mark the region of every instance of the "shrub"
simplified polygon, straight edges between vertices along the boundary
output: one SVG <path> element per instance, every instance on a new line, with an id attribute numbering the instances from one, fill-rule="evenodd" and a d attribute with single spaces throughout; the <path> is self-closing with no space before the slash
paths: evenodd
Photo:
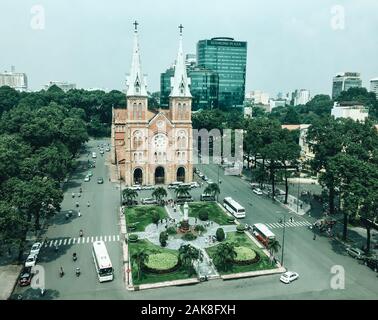
<path id="1" fill-rule="evenodd" d="M 178 257 L 174 254 L 164 252 L 166 253 L 162 253 L 150 254 L 149 257 L 148 262 L 142 267 L 147 271 L 153 273 L 161 274 L 175 271 L 179 266 L 179 262 Z"/>
<path id="2" fill-rule="evenodd" d="M 221 242 L 222 241 L 225 239 L 225 234 L 223 228 L 218 228 L 216 231 L 216 235 L 217 241 Z"/>
<path id="3" fill-rule="evenodd" d="M 135 223 L 131 223 L 127 225 L 128 229 L 128 230 L 133 231 L 135 230 L 137 226 L 136 225 Z"/>
<path id="4" fill-rule="evenodd" d="M 138 240 L 138 235 L 136 234 L 132 234 L 128 236 L 128 240 L 131 242 L 137 242 Z"/>
<path id="5" fill-rule="evenodd" d="M 193 233 L 189 232 L 185 234 L 182 238 L 183 240 L 187 241 L 191 241 L 196 239 L 197 238 Z"/>
<path id="6" fill-rule="evenodd" d="M 166 230 L 169 235 L 173 235 L 177 233 L 177 231 L 175 227 L 171 226 L 172 227 L 167 228 L 167 230 Z"/>
<path id="7" fill-rule="evenodd" d="M 202 209 L 199 213 L 198 215 L 199 219 L 203 221 L 207 221 L 209 217 L 208 218 L 208 213 L 206 209 Z"/>
<path id="8" fill-rule="evenodd" d="M 235 220 L 235 218 L 233 217 L 227 217 L 227 222 L 229 223 L 233 223 Z"/>
<path id="9" fill-rule="evenodd" d="M 159 241 L 162 247 L 165 247 L 167 244 L 168 237 L 168 233 L 164 231 L 160 233 L 159 237 Z"/>
<path id="10" fill-rule="evenodd" d="M 206 231 L 206 228 L 202 225 L 196 225 L 194 229 L 196 232 L 202 232 Z"/>
<path id="11" fill-rule="evenodd" d="M 238 233 L 243 233 L 245 229 L 245 226 L 242 224 L 240 224 L 236 226 L 236 229 Z"/>

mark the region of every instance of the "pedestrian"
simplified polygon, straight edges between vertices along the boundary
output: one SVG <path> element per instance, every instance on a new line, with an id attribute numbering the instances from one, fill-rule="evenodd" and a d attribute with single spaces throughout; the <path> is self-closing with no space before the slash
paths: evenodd
<path id="1" fill-rule="evenodd" d="M 313 239 L 314 240 L 316 240 L 316 234 L 314 232 Z"/>
<path id="2" fill-rule="evenodd" d="M 197 218 L 195 218 L 195 224 L 197 224 Z"/>
<path id="3" fill-rule="evenodd" d="M 80 218 L 81 214 L 80 209 L 78 212 L 78 215 Z"/>

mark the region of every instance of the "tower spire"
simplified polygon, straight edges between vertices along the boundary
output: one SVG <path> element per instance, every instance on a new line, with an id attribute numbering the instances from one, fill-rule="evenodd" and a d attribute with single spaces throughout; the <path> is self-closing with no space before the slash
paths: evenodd
<path id="1" fill-rule="evenodd" d="M 145 79 L 142 72 L 140 54 L 138 38 L 138 27 L 139 23 L 136 21 L 133 23 L 134 27 L 134 40 L 132 60 L 131 68 L 129 76 L 127 78 L 127 91 L 126 96 L 147 96 L 147 92 Z"/>
<path id="2" fill-rule="evenodd" d="M 179 31 L 180 29 L 179 48 L 175 66 L 174 76 L 171 80 L 171 85 L 172 89 L 169 97 L 192 97 L 189 88 L 190 80 L 187 76 L 185 60 L 182 43 L 182 29 L 184 28 L 181 23 L 179 27 Z"/>

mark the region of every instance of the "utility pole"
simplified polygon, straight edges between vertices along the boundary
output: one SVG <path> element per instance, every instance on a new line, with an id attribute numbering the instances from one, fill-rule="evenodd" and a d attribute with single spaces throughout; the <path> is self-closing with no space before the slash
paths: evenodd
<path id="1" fill-rule="evenodd" d="M 283 216 L 283 231 L 282 246 L 281 261 L 281 266 L 283 266 L 284 258 L 284 248 L 285 232 L 285 216 Z"/>

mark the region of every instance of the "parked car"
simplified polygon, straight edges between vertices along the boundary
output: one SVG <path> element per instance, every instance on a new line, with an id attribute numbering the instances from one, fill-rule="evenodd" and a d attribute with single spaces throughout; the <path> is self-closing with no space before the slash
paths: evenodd
<path id="1" fill-rule="evenodd" d="M 93 175 L 92 171 L 88 171 L 87 175 L 90 177 L 94 176 Z"/>
<path id="2" fill-rule="evenodd" d="M 255 188 L 253 189 L 253 193 L 254 193 L 258 195 L 263 195 L 263 193 L 261 189 L 259 188 Z"/>
<path id="3" fill-rule="evenodd" d="M 156 199 L 152 198 L 144 198 L 141 200 L 142 204 L 157 204 L 157 203 Z"/>
<path id="4" fill-rule="evenodd" d="M 205 181 L 208 181 L 209 180 L 207 176 L 205 175 L 201 178 Z"/>
<path id="5" fill-rule="evenodd" d="M 132 185 L 129 189 L 140 191 L 142 189 L 141 185 L 137 184 L 133 184 L 135 185 Z"/>
<path id="6" fill-rule="evenodd" d="M 213 184 L 214 182 L 210 179 L 208 180 L 207 181 L 208 184 Z"/>
<path id="7" fill-rule="evenodd" d="M 143 190 L 153 190 L 156 188 L 152 185 L 145 185 L 140 188 Z"/>
<path id="8" fill-rule="evenodd" d="M 90 180 L 90 176 L 87 175 L 84 179 L 85 182 L 89 182 Z"/>
<path id="9" fill-rule="evenodd" d="M 193 202 L 193 198 L 190 196 L 184 196 L 182 197 L 177 197 L 176 202 L 177 204 L 181 204 L 187 202 Z"/>
<path id="10" fill-rule="evenodd" d="M 128 202 L 125 200 L 123 200 L 122 203 L 122 205 L 127 205 L 129 206 L 134 205 L 138 205 L 138 201 L 137 200 L 133 200 L 129 202 Z"/>
<path id="11" fill-rule="evenodd" d="M 202 178 L 204 177 L 204 174 L 199 171 L 198 174 L 199 177 Z"/>
<path id="12" fill-rule="evenodd" d="M 43 243 L 37 242 L 33 244 L 31 250 L 30 249 L 30 254 L 33 254 L 38 255 L 40 250 L 42 246 L 42 244 Z"/>
<path id="13" fill-rule="evenodd" d="M 33 275 L 32 271 L 32 267 L 24 267 L 20 275 L 19 281 L 19 285 L 22 286 L 26 286 L 30 284 Z"/>
<path id="14" fill-rule="evenodd" d="M 283 273 L 280 278 L 280 281 L 284 283 L 288 284 L 293 281 L 299 278 L 299 274 L 295 272 L 290 271 L 286 271 L 288 272 Z"/>
<path id="15" fill-rule="evenodd" d="M 361 250 L 357 248 L 348 247 L 346 250 L 348 254 L 354 258 L 361 260 L 365 258 L 365 253 Z"/>
<path id="16" fill-rule="evenodd" d="M 108 146 L 106 149 L 106 152 L 110 152 L 110 148 Z"/>
<path id="17" fill-rule="evenodd" d="M 101 177 L 100 176 L 97 180 L 98 185 L 99 184 L 103 184 L 104 182 L 103 178 Z"/>
<path id="18" fill-rule="evenodd" d="M 192 188 L 196 188 L 200 187 L 199 183 L 195 181 L 196 182 L 192 182 L 191 185 Z"/>
<path id="19" fill-rule="evenodd" d="M 27 258 L 25 262 L 25 267 L 31 267 L 35 266 L 37 260 L 37 256 L 38 255 L 30 254 Z"/>
<path id="20" fill-rule="evenodd" d="M 179 186 L 183 184 L 183 182 L 177 181 L 175 182 L 174 182 L 168 185 L 168 189 L 175 189 Z"/>
<path id="21" fill-rule="evenodd" d="M 373 270 L 374 272 L 378 272 L 378 258 L 376 257 L 374 258 L 365 258 L 364 260 L 364 264 Z"/>

